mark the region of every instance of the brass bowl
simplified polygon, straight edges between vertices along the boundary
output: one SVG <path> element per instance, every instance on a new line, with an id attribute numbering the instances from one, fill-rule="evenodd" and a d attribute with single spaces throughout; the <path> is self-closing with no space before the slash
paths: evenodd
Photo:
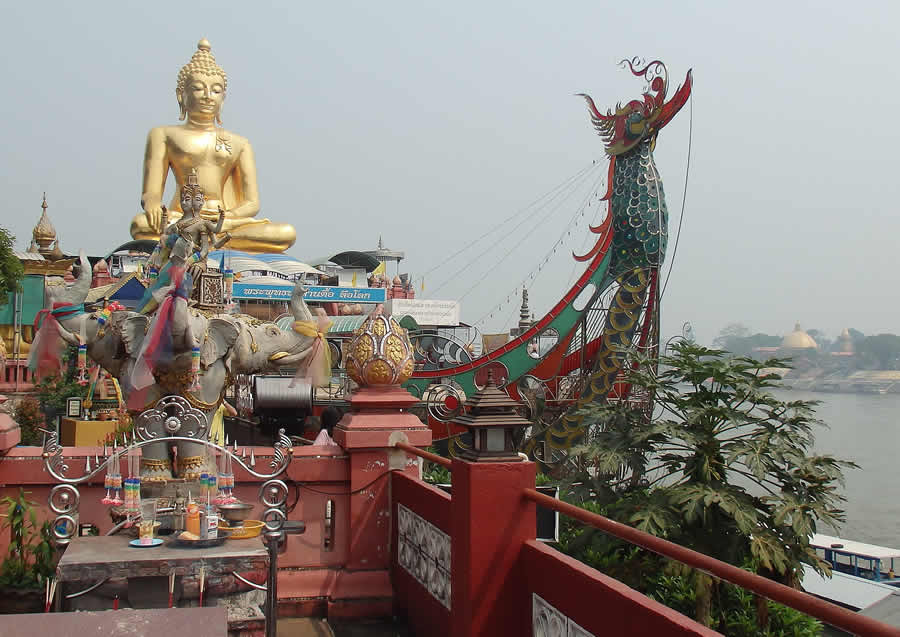
<path id="1" fill-rule="evenodd" d="M 256 520 L 245 520 L 241 526 L 233 527 L 224 526 L 220 524 L 219 529 L 220 532 L 230 532 L 229 538 L 236 540 L 247 539 L 258 536 L 264 527 L 266 523 Z"/>
<path id="2" fill-rule="evenodd" d="M 231 523 L 242 522 L 248 518 L 254 508 L 255 505 L 243 503 L 234 503 L 218 505 L 216 506 L 221 517 Z"/>

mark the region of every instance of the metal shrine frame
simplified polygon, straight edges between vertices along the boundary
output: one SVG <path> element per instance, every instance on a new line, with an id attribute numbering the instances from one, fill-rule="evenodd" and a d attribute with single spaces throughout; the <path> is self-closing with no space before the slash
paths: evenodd
<path id="1" fill-rule="evenodd" d="M 266 507 L 261 519 L 265 524 L 265 538 L 269 554 L 269 568 L 266 585 L 252 582 L 232 571 L 234 577 L 255 589 L 267 591 L 264 610 L 267 637 L 275 637 L 277 614 L 277 562 L 278 548 L 285 535 L 284 526 L 287 519 L 285 508 L 289 492 L 286 482 L 277 478 L 285 472 L 293 457 L 293 446 L 284 429 L 280 429 L 273 445 L 274 455 L 269 463 L 270 473 L 261 473 L 254 470 L 255 458 L 252 449 L 248 460 L 245 447 L 239 455 L 237 443 L 229 450 L 228 445 L 221 446 L 206 439 L 209 424 L 206 414 L 195 408 L 184 397 L 171 395 L 159 399 L 154 407 L 143 412 L 136 418 L 130 442 L 127 433 L 123 435 L 123 444 L 120 450 L 115 439 L 111 453 L 105 444 L 102 459 L 95 454 L 95 466 L 91 468 L 91 457 L 87 456 L 84 473 L 74 477 L 67 476 L 69 467 L 64 458 L 57 431 L 41 429 L 45 436 L 42 455 L 45 468 L 52 477 L 61 483 L 53 487 L 48 496 L 48 506 L 56 516 L 52 524 L 57 545 L 61 547 L 68 544 L 77 531 L 76 517 L 80 501 L 80 493 L 76 485 L 85 482 L 121 460 L 122 456 L 151 443 L 166 442 L 193 442 L 227 455 L 254 477 L 266 480 L 260 488 L 258 499 Z M 65 596 L 70 599 L 89 593 L 104 583 L 104 579 L 83 590 Z M 151 430 L 151 426 L 159 423 L 166 436 Z"/>

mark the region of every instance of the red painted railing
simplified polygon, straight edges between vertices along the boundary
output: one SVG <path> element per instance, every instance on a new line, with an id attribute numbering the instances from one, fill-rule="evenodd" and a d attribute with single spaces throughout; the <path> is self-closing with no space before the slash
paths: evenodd
<path id="1" fill-rule="evenodd" d="M 878 621 L 830 603 L 803 592 L 749 572 L 679 545 L 545 495 L 531 489 L 524 489 L 523 495 L 534 502 L 580 521 L 637 546 L 682 563 L 802 612 L 850 633 L 875 637 L 900 637 L 900 630 Z"/>
<path id="2" fill-rule="evenodd" d="M 420 449 L 407 443 L 397 442 L 395 447 L 422 458 L 440 465 L 449 469 L 452 467 L 452 461 L 449 459 Z"/>

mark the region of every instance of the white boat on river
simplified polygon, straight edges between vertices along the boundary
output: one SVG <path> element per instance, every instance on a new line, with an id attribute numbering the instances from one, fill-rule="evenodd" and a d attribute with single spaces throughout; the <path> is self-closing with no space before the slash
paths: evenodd
<path id="1" fill-rule="evenodd" d="M 823 577 L 804 564 L 803 588 L 809 593 L 851 609 L 894 626 L 900 626 L 900 581 L 897 577 L 897 570 L 900 565 L 900 549 L 879 546 L 816 533 L 810 541 L 817 553 L 832 565 L 832 578 Z"/>

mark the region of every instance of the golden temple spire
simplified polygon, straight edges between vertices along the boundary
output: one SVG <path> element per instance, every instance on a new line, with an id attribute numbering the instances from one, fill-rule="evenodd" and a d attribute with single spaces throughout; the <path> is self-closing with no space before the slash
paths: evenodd
<path id="1" fill-rule="evenodd" d="M 57 233 L 55 228 L 47 215 L 47 210 L 48 206 L 46 198 L 46 193 L 44 192 L 41 206 L 42 210 L 41 216 L 33 231 L 33 244 L 37 244 L 37 251 L 41 254 L 46 257 L 53 253 L 53 244 L 57 242 Z"/>

